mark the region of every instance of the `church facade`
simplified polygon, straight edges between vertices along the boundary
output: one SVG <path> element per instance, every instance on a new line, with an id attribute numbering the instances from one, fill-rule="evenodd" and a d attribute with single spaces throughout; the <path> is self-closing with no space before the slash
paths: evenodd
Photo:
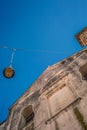
<path id="1" fill-rule="evenodd" d="M 62 61 L 57 63 L 52 66 L 49 66 L 43 73 L 32 85 L 16 102 L 10 109 L 8 119 L 0 125 L 0 130 L 87 130 L 87 49 L 85 49 L 67 58 Z"/>

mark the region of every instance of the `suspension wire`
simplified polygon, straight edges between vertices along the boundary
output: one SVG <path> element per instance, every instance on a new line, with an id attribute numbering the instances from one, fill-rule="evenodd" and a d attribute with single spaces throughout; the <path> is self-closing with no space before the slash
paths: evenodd
<path id="1" fill-rule="evenodd" d="M 10 64 L 11 69 L 12 67 L 12 65 L 14 56 L 16 49 L 13 48 L 11 57 Z"/>
<path id="2" fill-rule="evenodd" d="M 35 52 L 48 53 L 60 54 L 64 54 L 69 52 L 60 52 L 48 50 L 42 50 L 36 49 L 32 49 L 20 48 L 13 48 L 6 46 L 0 46 L 0 48 L 8 49 L 13 50 L 20 51 L 24 51 Z"/>
<path id="3" fill-rule="evenodd" d="M 35 49 L 35 50 L 23 48 L 14 48 L 7 46 L 0 46 L 0 48 L 8 49 L 12 50 L 12 53 L 10 63 L 10 67 L 12 68 L 13 59 L 14 57 L 15 51 L 22 51 L 35 52 L 48 53 L 61 54 L 66 54 L 64 53 L 68 54 L 68 52 L 60 52 L 48 50 L 41 50 Z M 80 49 L 80 51 L 81 51 L 81 50 Z"/>

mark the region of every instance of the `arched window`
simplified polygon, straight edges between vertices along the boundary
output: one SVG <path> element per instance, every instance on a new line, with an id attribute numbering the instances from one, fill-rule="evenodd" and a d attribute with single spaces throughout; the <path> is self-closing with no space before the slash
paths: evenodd
<path id="1" fill-rule="evenodd" d="M 79 70 L 82 75 L 82 78 L 86 80 L 87 80 L 87 63 L 85 64 L 81 67 L 80 68 Z"/>
<path id="2" fill-rule="evenodd" d="M 34 112 L 32 106 L 33 105 L 30 105 L 24 109 L 22 113 L 26 121 L 26 123 L 27 123 L 33 120 L 34 116 Z"/>
<path id="3" fill-rule="evenodd" d="M 34 126 L 33 120 L 34 116 L 34 113 L 32 105 L 30 105 L 25 108 L 24 109 L 22 112 L 21 119 L 19 124 L 19 128 L 17 129 L 22 130 L 23 128 L 27 128 L 28 126 L 29 130 L 33 130 L 32 129 Z"/>

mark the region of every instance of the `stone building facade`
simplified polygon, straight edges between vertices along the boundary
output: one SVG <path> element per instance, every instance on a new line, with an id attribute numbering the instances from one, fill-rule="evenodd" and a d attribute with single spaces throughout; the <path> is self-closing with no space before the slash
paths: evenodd
<path id="1" fill-rule="evenodd" d="M 3 123 L 0 126 L 0 130 L 87 130 L 87 49 L 85 49 L 81 51 L 66 59 L 47 68 L 43 73 L 34 83 L 20 98 L 21 99 L 17 100 L 15 104 L 10 108 L 9 115 L 8 119 Z"/>

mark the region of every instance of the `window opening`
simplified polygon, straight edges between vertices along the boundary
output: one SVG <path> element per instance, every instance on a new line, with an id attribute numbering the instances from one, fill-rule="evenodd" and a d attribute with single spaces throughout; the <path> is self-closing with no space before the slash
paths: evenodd
<path id="1" fill-rule="evenodd" d="M 82 68 L 81 66 L 79 70 L 82 75 L 83 78 L 81 78 L 87 80 L 87 64 L 86 64 L 82 66 Z"/>
<path id="2" fill-rule="evenodd" d="M 34 112 L 32 106 L 33 105 L 30 105 L 24 109 L 22 115 L 23 113 L 24 119 L 25 117 L 26 123 L 27 123 L 33 120 L 34 116 Z"/>

